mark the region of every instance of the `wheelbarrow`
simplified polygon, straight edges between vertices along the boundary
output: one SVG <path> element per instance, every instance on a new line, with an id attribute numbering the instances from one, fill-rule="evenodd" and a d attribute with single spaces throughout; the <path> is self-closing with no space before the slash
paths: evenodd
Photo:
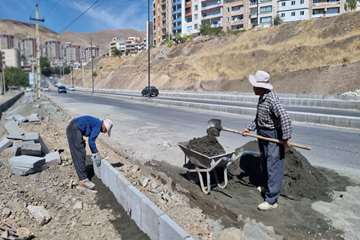
<path id="1" fill-rule="evenodd" d="M 211 191 L 211 182 L 210 173 L 213 172 L 214 174 L 216 183 L 218 187 L 222 189 L 226 188 L 228 181 L 228 167 L 233 161 L 232 155 L 233 157 L 234 152 L 227 153 L 215 156 L 210 157 L 194 150 L 190 149 L 188 146 L 188 142 L 182 142 L 177 145 L 181 148 L 185 155 L 185 162 L 183 168 L 188 172 L 193 173 L 197 173 L 202 191 L 206 194 L 209 194 Z M 217 174 L 217 170 L 222 168 L 224 172 L 224 181 L 222 185 L 220 182 Z M 206 173 L 207 186 L 205 186 L 203 180 L 202 173 Z"/>

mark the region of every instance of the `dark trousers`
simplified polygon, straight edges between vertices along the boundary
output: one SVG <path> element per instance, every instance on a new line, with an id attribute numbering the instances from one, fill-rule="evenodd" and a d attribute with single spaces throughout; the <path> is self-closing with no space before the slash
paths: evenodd
<path id="1" fill-rule="evenodd" d="M 271 204 L 276 203 L 281 191 L 284 172 L 284 147 L 276 143 L 269 142 L 267 141 L 259 140 L 258 143 L 261 155 L 262 163 L 262 169 L 264 174 L 266 187 L 265 196 L 265 201 Z M 272 130 L 258 129 L 257 133 L 262 136 L 267 137 L 278 139 L 281 139 L 277 130 Z"/>
<path id="2" fill-rule="evenodd" d="M 75 121 L 71 121 L 67 128 L 66 132 L 70 150 L 71 155 L 75 169 L 80 180 L 83 180 L 87 178 L 85 160 L 86 162 L 86 155 L 85 144 L 83 141 L 83 137 L 80 130 L 79 129 L 74 122 Z"/>

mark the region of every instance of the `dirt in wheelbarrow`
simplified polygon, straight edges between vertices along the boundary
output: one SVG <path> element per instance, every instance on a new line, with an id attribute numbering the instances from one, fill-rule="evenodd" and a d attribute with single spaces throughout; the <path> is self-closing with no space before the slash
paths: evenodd
<path id="1" fill-rule="evenodd" d="M 312 209 L 312 204 L 318 200 L 330 201 L 330 197 L 335 198 L 343 197 L 337 193 L 331 194 L 335 191 L 345 191 L 347 186 L 354 185 L 350 180 L 329 169 L 314 167 L 299 152 L 295 151 L 284 160 L 288 162 L 286 167 L 284 183 L 290 196 L 298 196 L 293 200 L 284 195 L 279 198 L 280 208 L 267 212 L 262 212 L 257 210 L 257 205 L 263 201 L 263 197 L 253 184 L 254 176 L 249 176 L 250 172 L 257 173 L 254 169 L 254 165 L 250 164 L 251 161 L 259 161 L 258 156 L 249 154 L 242 157 L 241 161 L 236 162 L 239 168 L 234 167 L 230 169 L 232 174 L 229 183 L 225 189 L 218 189 L 215 186 L 210 195 L 206 195 L 202 192 L 194 175 L 187 173 L 182 169 L 163 162 L 154 165 L 157 170 L 165 173 L 173 179 L 173 185 L 179 184 L 185 190 L 192 204 L 198 206 L 206 213 L 212 216 L 216 219 L 221 219 L 225 227 L 229 227 L 233 226 L 243 228 L 244 224 L 249 220 L 259 222 L 267 226 L 273 227 L 275 233 L 284 237 L 284 239 L 313 239 L 317 240 L 328 239 L 343 239 L 343 232 L 334 228 L 328 220 L 320 213 Z M 258 151 L 256 142 L 251 142 L 241 147 L 246 150 Z M 301 192 L 298 194 L 293 193 L 295 190 Z"/>
<path id="2" fill-rule="evenodd" d="M 224 148 L 222 146 L 217 140 L 216 137 L 210 136 L 209 135 L 202 137 L 198 138 L 194 138 L 188 142 L 188 147 L 191 149 L 210 157 L 219 155 L 224 154 L 226 153 Z"/>

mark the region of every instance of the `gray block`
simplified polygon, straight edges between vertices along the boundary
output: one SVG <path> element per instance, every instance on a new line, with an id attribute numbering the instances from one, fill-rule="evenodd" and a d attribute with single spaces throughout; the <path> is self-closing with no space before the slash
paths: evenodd
<path id="1" fill-rule="evenodd" d="M 43 154 L 48 154 L 50 152 L 49 149 L 45 143 L 41 136 L 39 136 L 38 141 L 41 145 L 41 150 Z"/>
<path id="2" fill-rule="evenodd" d="M 24 133 L 24 134 L 22 138 L 23 141 L 40 141 L 39 137 L 40 139 L 40 137 L 39 133 L 33 132 L 28 132 Z"/>
<path id="3" fill-rule="evenodd" d="M 21 123 L 28 121 L 26 120 L 28 119 L 23 116 L 19 114 L 14 114 L 12 117 L 14 121 L 15 121 L 20 124 Z"/>
<path id="4" fill-rule="evenodd" d="M 21 155 L 23 156 L 17 156 L 10 158 L 10 165 L 12 174 L 19 176 L 22 176 L 37 172 L 42 170 L 42 166 L 46 163 L 44 158 L 31 156 Z"/>
<path id="5" fill-rule="evenodd" d="M 96 165 L 94 160 L 92 160 L 94 172 L 96 176 L 100 179 L 102 179 L 101 176 L 101 164 L 100 167 L 96 167 L 98 166 Z"/>
<path id="6" fill-rule="evenodd" d="M 102 182 L 103 182 L 105 186 L 109 187 L 109 175 L 110 173 L 109 171 L 110 167 L 109 169 L 110 164 L 108 162 L 103 160 L 101 164 L 101 176 Z"/>
<path id="7" fill-rule="evenodd" d="M 138 226 L 141 226 L 141 206 L 142 198 L 144 197 L 142 193 L 137 189 L 133 186 L 129 186 L 127 190 L 128 202 L 129 203 L 127 211 L 130 216 Z"/>
<path id="8" fill-rule="evenodd" d="M 45 159 L 46 163 L 48 166 L 51 165 L 57 165 L 61 164 L 61 158 L 59 152 L 55 151 L 56 152 L 51 152 L 47 154 L 46 153 Z"/>
<path id="9" fill-rule="evenodd" d="M 146 197 L 145 196 L 142 200 L 141 205 L 141 222 L 140 229 L 147 234 L 150 238 L 151 239 L 155 240 L 159 239 L 160 223 L 160 216 L 164 215 L 165 213 Z"/>
<path id="10" fill-rule="evenodd" d="M 7 121 L 4 126 L 9 135 L 18 136 L 18 135 L 22 135 L 23 133 L 18 126 L 18 125 L 15 121 L 11 120 L 9 121 Z"/>
<path id="11" fill-rule="evenodd" d="M 127 190 L 131 184 L 119 171 L 116 182 L 117 184 L 117 188 L 115 189 L 113 193 L 118 203 L 125 209 L 129 209 L 129 204 L 128 199 Z"/>
<path id="12" fill-rule="evenodd" d="M 6 149 L 12 146 L 13 144 L 13 142 L 7 138 L 3 138 L 0 142 L 0 152 L 1 152 Z"/>
<path id="13" fill-rule="evenodd" d="M 26 141 L 28 142 L 23 142 L 22 146 L 21 147 L 21 153 L 22 155 L 37 156 L 41 156 L 42 154 L 41 148 L 41 144 L 39 143 L 35 143 L 31 141 Z"/>
<path id="14" fill-rule="evenodd" d="M 159 240 L 169 240 L 167 239 L 175 240 L 192 239 L 190 235 L 169 217 L 169 216 L 165 214 L 161 216 L 160 215 L 159 221 L 160 219 L 159 236 Z"/>
<path id="15" fill-rule="evenodd" d="M 34 113 L 26 117 L 27 121 L 30 122 L 40 122 L 40 119 L 38 114 L 36 113 Z"/>

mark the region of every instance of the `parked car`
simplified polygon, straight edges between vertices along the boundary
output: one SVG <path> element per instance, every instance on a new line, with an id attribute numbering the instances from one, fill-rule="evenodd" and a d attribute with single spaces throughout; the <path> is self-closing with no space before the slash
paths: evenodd
<path id="1" fill-rule="evenodd" d="M 62 93 L 67 93 L 67 90 L 65 86 L 59 86 L 58 88 L 58 92 L 59 94 Z"/>
<path id="2" fill-rule="evenodd" d="M 149 96 L 150 94 L 150 97 L 157 97 L 159 94 L 159 90 L 154 86 L 150 86 L 150 89 L 147 85 L 142 91 L 142 93 L 141 91 L 142 96 Z"/>

